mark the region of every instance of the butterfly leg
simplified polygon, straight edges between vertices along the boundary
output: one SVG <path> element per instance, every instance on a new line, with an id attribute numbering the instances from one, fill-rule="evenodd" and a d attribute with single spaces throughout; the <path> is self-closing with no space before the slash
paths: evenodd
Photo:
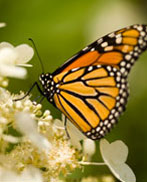
<path id="1" fill-rule="evenodd" d="M 29 90 L 23 97 L 16 99 L 12 100 L 15 101 L 23 100 L 26 96 L 28 96 L 34 87 L 37 86 L 37 88 L 42 95 L 44 96 L 43 92 L 42 91 L 37 82 L 34 82 L 34 83 Z"/>
<path id="2" fill-rule="evenodd" d="M 41 104 L 45 97 L 44 96 L 40 99 L 41 100 L 37 102 L 37 100 L 42 96 L 39 96 L 32 101 L 34 105 Z"/>
<path id="3" fill-rule="evenodd" d="M 67 117 L 65 115 L 64 125 L 65 131 L 67 135 L 68 139 L 70 139 L 70 136 L 67 129 Z"/>

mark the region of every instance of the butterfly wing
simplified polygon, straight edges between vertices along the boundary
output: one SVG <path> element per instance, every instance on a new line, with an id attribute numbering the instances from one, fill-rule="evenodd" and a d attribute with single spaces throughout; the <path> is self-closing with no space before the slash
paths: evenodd
<path id="1" fill-rule="evenodd" d="M 59 74 L 54 77 L 54 81 L 58 84 L 58 92 L 55 93 L 53 98 L 55 103 L 56 107 L 64 113 L 72 123 L 76 126 L 88 137 L 92 139 L 99 139 L 105 135 L 112 127 L 116 123 L 117 119 L 124 109 L 127 101 L 128 94 L 127 83 L 126 79 L 122 76 L 121 72 L 112 66 L 107 66 L 99 65 L 97 66 L 91 66 L 75 69 Z"/>
<path id="2" fill-rule="evenodd" d="M 138 25 L 136 24 L 119 30 L 111 33 L 97 40 L 88 46 L 86 47 L 75 55 L 64 63 L 64 64 L 53 73 L 53 75 L 56 75 L 62 72 L 68 71 L 72 69 L 80 67 L 84 67 L 92 65 L 110 65 L 119 68 L 123 74 L 127 75 L 135 61 L 142 52 L 146 49 L 147 49 L 147 25 Z"/>
<path id="3" fill-rule="evenodd" d="M 92 139 L 98 139 L 104 136 L 112 127 L 116 123 L 117 119 L 123 111 L 125 107 L 127 100 L 128 95 L 127 80 L 127 76 L 131 68 L 135 61 L 141 53 L 147 49 L 147 25 L 133 25 L 111 33 L 97 40 L 85 48 L 68 60 L 59 68 L 52 74 L 54 81 L 58 87 L 58 88 L 53 97 L 54 105 L 66 115 L 71 122 L 76 126 L 88 137 Z"/>

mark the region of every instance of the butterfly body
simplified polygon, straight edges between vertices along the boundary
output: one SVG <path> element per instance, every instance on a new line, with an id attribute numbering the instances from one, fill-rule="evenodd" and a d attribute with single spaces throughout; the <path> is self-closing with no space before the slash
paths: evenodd
<path id="1" fill-rule="evenodd" d="M 134 25 L 129 27 L 128 27 L 109 34 L 97 40 L 82 50 L 67 61 L 59 68 L 51 74 L 42 74 L 39 79 L 43 87 L 44 96 L 54 105 L 79 129 L 89 138 L 94 140 L 102 138 L 113 126 L 117 121 L 119 117 L 124 110 L 127 102 L 128 94 L 128 85 L 127 81 L 128 75 L 134 63 L 142 52 L 147 49 L 147 25 Z"/>
<path id="2" fill-rule="evenodd" d="M 49 73 L 45 73 L 47 74 L 41 74 L 39 77 L 39 79 L 43 87 L 43 94 L 48 100 L 48 101 L 52 103 L 53 101 L 53 96 L 57 91 L 57 87 L 53 79 L 53 76 Z"/>

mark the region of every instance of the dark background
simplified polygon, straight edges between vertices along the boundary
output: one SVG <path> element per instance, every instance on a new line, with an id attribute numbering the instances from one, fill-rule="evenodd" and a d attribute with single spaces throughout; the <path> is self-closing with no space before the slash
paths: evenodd
<path id="1" fill-rule="evenodd" d="M 17 0 L 0 0 L 0 22 L 6 22 L 7 26 L 0 30 L 0 41 L 6 41 L 11 43 L 16 46 L 23 43 L 32 44 L 27 40 L 30 36 L 35 42 L 44 65 L 46 72 L 52 72 L 71 56 L 91 42 L 100 37 L 112 31 L 137 23 L 147 23 L 147 1 L 139 0 L 91 0 L 70 0 L 24 0 L 19 1 Z M 130 89 L 131 94 L 126 111 L 119 121 L 119 123 L 106 138 L 110 141 L 121 139 L 129 146 L 129 154 L 128 163 L 134 171 L 137 177 L 137 181 L 142 182 L 147 182 L 147 142 L 146 144 L 147 136 L 147 83 L 147 53 L 144 53 L 134 67 L 129 77 Z M 28 68 L 28 78 L 25 80 L 11 79 L 8 89 L 16 94 L 21 90 L 26 91 L 29 89 L 33 82 L 37 80 L 41 70 L 40 64 L 36 55 L 36 53 L 30 63 L 33 64 L 33 68 Z M 110 173 L 106 167 L 92 167 L 90 166 L 85 169 L 83 174 L 79 171 L 74 173 L 73 178 L 78 178 L 91 175 L 98 176 L 106 173 Z M 44 100 L 43 105 L 44 109 L 50 109 L 54 118 L 60 118 L 60 113 L 53 106 Z M 93 156 L 93 161 L 98 160 L 99 151 Z M 33 99 L 39 94 L 36 88 L 33 92 Z"/>

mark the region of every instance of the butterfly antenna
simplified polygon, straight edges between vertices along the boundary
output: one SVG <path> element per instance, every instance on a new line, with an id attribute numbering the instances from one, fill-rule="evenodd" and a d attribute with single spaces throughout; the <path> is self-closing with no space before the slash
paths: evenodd
<path id="1" fill-rule="evenodd" d="M 42 71 L 44 74 L 44 68 L 43 63 L 37 49 L 35 44 L 32 38 L 27 39 L 30 40 L 32 43 L 34 48 L 39 60 L 41 65 Z"/>

